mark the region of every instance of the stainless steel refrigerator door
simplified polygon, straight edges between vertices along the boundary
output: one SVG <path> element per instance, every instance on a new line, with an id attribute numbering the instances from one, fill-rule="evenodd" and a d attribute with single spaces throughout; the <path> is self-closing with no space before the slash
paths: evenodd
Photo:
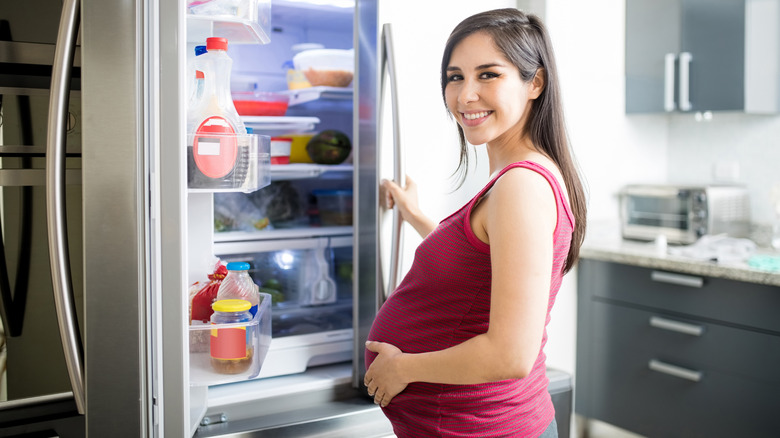
<path id="1" fill-rule="evenodd" d="M 46 110 L 48 106 L 48 90 L 0 88 L 2 103 L 3 127 L 0 144 L 0 226 L 3 232 L 0 259 L 0 291 L 2 298 L 3 333 L 0 337 L 4 344 L 5 378 L 0 390 L 7 401 L 35 404 L 31 398 L 72 392 L 63 356 L 53 298 L 49 263 L 46 213 L 45 162 L 43 155 L 46 132 Z M 66 181 L 64 196 L 68 239 L 73 242 L 68 251 L 76 274 L 73 278 L 73 290 L 79 316 L 78 321 L 83 323 L 82 251 L 82 207 L 80 158 L 67 158 Z M 80 117 L 79 111 L 72 105 L 71 110 Z M 71 96 L 72 100 L 79 102 L 78 96 Z"/>
<path id="2" fill-rule="evenodd" d="M 84 436 L 84 417 L 78 414 L 60 337 L 50 269 L 47 206 L 46 155 L 50 105 L 53 64 L 60 18 L 76 19 L 76 9 L 72 7 L 64 15 L 62 2 L 41 0 L 19 5 L 0 5 L 3 24 L 0 57 L 3 67 L 0 73 L 0 133 L 0 227 L 3 235 L 0 247 L 0 284 L 3 324 L 2 342 L 3 382 L 0 388 L 0 436 L 47 431 L 65 437 Z M 84 318 L 83 309 L 82 205 L 80 147 L 80 97 L 78 91 L 68 91 L 69 85 L 78 90 L 77 73 L 76 80 L 64 79 L 60 93 L 62 124 L 59 129 L 63 151 L 60 186 L 61 237 L 74 243 L 64 249 L 65 257 L 71 259 L 71 329 L 75 344 L 81 344 Z M 74 32 L 70 51 L 76 53 Z M 67 60 L 68 67 L 81 61 Z M 69 158 L 65 158 L 66 142 Z"/>
<path id="3" fill-rule="evenodd" d="M 151 231 L 150 172 L 156 138 L 158 56 L 157 39 L 157 2 L 83 0 L 82 5 L 82 100 L 84 124 L 83 132 L 84 272 L 86 315 L 85 353 L 87 425 L 88 436 L 114 436 L 120 431 L 123 436 L 153 436 L 156 419 L 153 413 L 159 398 L 151 386 L 152 347 L 149 341 L 153 329 L 151 313 L 155 306 L 150 277 L 150 239 Z"/>
<path id="4" fill-rule="evenodd" d="M 378 294 L 382 280 L 379 268 L 377 241 L 378 225 L 378 170 L 377 166 L 378 142 L 378 133 L 380 62 L 377 0 L 357 0 L 355 31 L 356 78 L 354 136 L 358 146 L 354 158 L 355 172 L 353 193 L 355 194 L 354 221 L 355 244 L 354 249 L 354 271 L 357 275 L 354 287 L 354 317 L 355 330 L 353 356 L 353 387 L 362 388 L 365 372 L 365 343 L 379 305 Z"/>

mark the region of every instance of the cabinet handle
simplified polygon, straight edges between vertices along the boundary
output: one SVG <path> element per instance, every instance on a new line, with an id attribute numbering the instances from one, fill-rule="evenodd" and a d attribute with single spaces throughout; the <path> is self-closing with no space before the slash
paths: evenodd
<path id="1" fill-rule="evenodd" d="M 651 271 L 651 280 L 658 282 L 666 283 L 690 287 L 699 288 L 703 287 L 704 281 L 703 277 L 698 277 L 680 274 L 658 271 Z"/>
<path id="2" fill-rule="evenodd" d="M 703 326 L 675 321 L 655 316 L 651 317 L 649 322 L 652 327 L 684 334 L 695 336 L 700 336 L 704 333 L 704 328 Z"/>
<path id="3" fill-rule="evenodd" d="M 670 112 L 674 111 L 676 108 L 674 96 L 675 86 L 675 67 L 676 55 L 673 53 L 668 53 L 665 55 L 664 86 L 664 107 L 665 111 Z"/>
<path id="4" fill-rule="evenodd" d="M 690 52 L 680 52 L 679 69 L 679 105 L 681 111 L 689 111 L 692 109 L 692 105 L 690 101 L 690 67 L 692 56 Z"/>
<path id="5" fill-rule="evenodd" d="M 702 379 L 703 373 L 699 371 L 692 370 L 663 362 L 655 359 L 649 360 L 648 366 L 650 370 L 687 380 L 698 382 Z"/>

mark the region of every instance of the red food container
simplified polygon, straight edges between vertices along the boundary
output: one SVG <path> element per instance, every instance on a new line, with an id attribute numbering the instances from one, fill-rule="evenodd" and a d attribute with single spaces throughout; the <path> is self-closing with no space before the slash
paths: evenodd
<path id="1" fill-rule="evenodd" d="M 292 138 L 286 137 L 272 137 L 270 149 L 271 157 L 271 164 L 290 164 L 290 159 L 291 148 L 292 142 Z"/>
<path id="2" fill-rule="evenodd" d="M 234 105 L 239 115 L 246 116 L 285 116 L 289 104 L 289 96 L 280 93 L 262 92 L 233 92 L 232 95 Z"/>

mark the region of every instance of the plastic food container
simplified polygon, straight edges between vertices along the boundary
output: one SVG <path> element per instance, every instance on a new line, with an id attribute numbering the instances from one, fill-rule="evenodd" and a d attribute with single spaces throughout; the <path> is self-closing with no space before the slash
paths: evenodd
<path id="1" fill-rule="evenodd" d="M 225 323 L 203 323 L 195 320 L 189 327 L 190 381 L 190 386 L 204 386 L 235 382 L 256 377 L 260 372 L 271 342 L 271 295 L 264 293 L 260 293 L 260 301 L 257 312 L 251 320 Z M 235 329 L 239 329 L 245 333 L 245 349 L 252 352 L 247 354 L 248 363 L 239 367 L 230 368 L 230 373 L 214 367 L 213 362 L 214 352 L 211 351 L 212 345 L 212 337 L 224 330 L 226 334 Z"/>
<path id="2" fill-rule="evenodd" d="M 302 51 L 293 57 L 293 62 L 295 69 L 302 72 L 312 86 L 322 86 L 345 87 L 349 86 L 352 82 L 354 71 L 354 50 L 326 49 L 315 49 Z"/>
<path id="3" fill-rule="evenodd" d="M 293 139 L 289 137 L 272 137 L 270 149 L 271 155 L 271 164 L 290 164 L 290 159 L 291 147 Z"/>
<path id="4" fill-rule="evenodd" d="M 249 193 L 270 184 L 270 137 L 265 135 L 243 134 L 203 133 L 187 135 L 187 166 L 188 188 L 196 191 L 217 192 L 224 191 Z"/>
<path id="5" fill-rule="evenodd" d="M 233 92 L 232 95 L 234 105 L 239 115 L 246 116 L 284 116 L 289 106 L 289 96 L 284 94 L 268 92 L 259 92 L 250 91 L 246 92 Z"/>
<path id="6" fill-rule="evenodd" d="M 353 194 L 352 190 L 316 190 L 312 192 L 317 201 L 321 225 L 328 226 L 341 226 L 352 225 L 353 221 Z"/>

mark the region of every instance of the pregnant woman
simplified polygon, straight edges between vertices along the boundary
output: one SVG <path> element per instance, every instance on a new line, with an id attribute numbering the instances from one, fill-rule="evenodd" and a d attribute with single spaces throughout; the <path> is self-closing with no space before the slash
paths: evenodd
<path id="1" fill-rule="evenodd" d="M 576 263 L 585 230 L 586 206 L 582 185 L 568 144 L 553 53 L 547 30 L 538 18 L 515 9 L 500 9 L 477 14 L 461 22 L 449 37 L 442 60 L 441 81 L 445 105 L 457 124 L 461 142 L 460 171 L 467 167 L 467 144 L 487 148 L 490 175 L 485 186 L 472 200 L 437 225 L 419 211 L 415 182 L 408 180 L 405 190 L 390 181 L 383 182 L 389 206 L 398 205 L 403 218 L 425 238 L 416 251 L 412 268 L 378 313 L 367 341 L 365 386 L 392 423 L 397 437 L 557 437 L 557 431 L 545 371 L 546 326 L 563 277 Z"/>

